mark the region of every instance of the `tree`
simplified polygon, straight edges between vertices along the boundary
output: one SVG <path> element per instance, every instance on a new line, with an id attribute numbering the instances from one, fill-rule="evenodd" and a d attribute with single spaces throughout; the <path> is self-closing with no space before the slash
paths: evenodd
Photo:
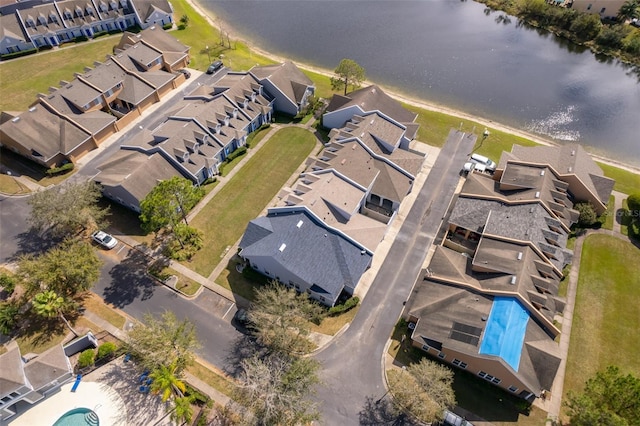
<path id="1" fill-rule="evenodd" d="M 294 290 L 288 288 L 272 280 L 268 285 L 257 290 L 254 304 L 248 312 L 249 319 L 254 325 L 255 333 L 261 343 L 274 351 L 290 354 L 306 353 L 310 348 L 310 343 L 307 337 L 310 332 L 310 320 L 321 315 L 322 309 L 319 305 L 311 301 L 306 293 L 299 294 Z"/>
<path id="2" fill-rule="evenodd" d="M 180 22 L 185 29 L 188 25 L 190 21 L 190 19 L 188 15 L 187 14 L 183 14 L 180 19 Z"/>
<path id="3" fill-rule="evenodd" d="M 26 284 L 27 294 L 32 294 L 44 290 L 51 290 L 66 298 L 71 299 L 80 293 L 88 290 L 99 277 L 102 262 L 97 256 L 91 245 L 85 241 L 77 240 L 66 240 L 58 246 L 37 257 L 31 256 L 22 257 L 19 261 L 18 274 Z"/>
<path id="4" fill-rule="evenodd" d="M 453 372 L 448 368 L 424 358 L 419 363 L 410 365 L 407 369 L 391 371 L 389 375 L 389 384 L 394 404 L 398 410 L 409 412 L 422 421 L 427 423 L 441 420 L 444 410 L 455 405 L 455 396 L 452 388 Z"/>
<path id="5" fill-rule="evenodd" d="M 602 28 L 602 24 L 599 15 L 595 14 L 580 14 L 575 19 L 571 25 L 570 30 L 572 32 L 582 41 L 586 41 L 594 39 L 598 34 Z"/>
<path id="6" fill-rule="evenodd" d="M 354 88 L 359 87 L 362 82 L 366 79 L 365 70 L 357 63 L 351 59 L 342 59 L 339 65 L 333 72 L 337 75 L 331 78 L 331 82 L 333 90 L 339 90 L 344 87 L 344 95 L 346 96 L 349 84 Z"/>
<path id="7" fill-rule="evenodd" d="M 168 365 L 160 365 L 149 374 L 149 377 L 154 380 L 151 384 L 151 389 L 153 393 L 162 395 L 162 401 L 165 402 L 173 395 L 179 397 L 183 397 L 186 390 L 186 387 L 184 383 L 180 378 L 177 371 L 177 366 L 175 363 Z"/>
<path id="8" fill-rule="evenodd" d="M 193 409 L 191 405 L 191 398 L 182 396 L 184 397 L 178 397 L 173 400 L 173 410 L 170 417 L 174 421 L 179 424 L 191 424 L 193 416 Z"/>
<path id="9" fill-rule="evenodd" d="M 0 334 L 8 336 L 12 333 L 16 323 L 19 312 L 19 308 L 16 304 L 9 302 L 0 303 Z"/>
<path id="10" fill-rule="evenodd" d="M 32 305 L 37 315 L 47 318 L 52 318 L 58 316 L 75 336 L 79 335 L 73 328 L 64 315 L 64 310 L 69 308 L 69 304 L 63 297 L 58 295 L 55 291 L 49 290 L 36 294 L 32 301 Z"/>
<path id="11" fill-rule="evenodd" d="M 315 360 L 308 358 L 293 358 L 278 353 L 264 358 L 257 356 L 241 361 L 241 368 L 240 383 L 234 392 L 234 400 L 251 411 L 251 415 L 245 419 L 256 425 L 291 425 L 306 424 L 320 417 L 315 406 L 309 399 L 319 381 L 317 374 L 320 365 Z"/>
<path id="12" fill-rule="evenodd" d="M 80 183 L 67 183 L 33 194 L 28 203 L 31 207 L 31 214 L 28 220 L 33 227 L 40 231 L 46 231 L 55 236 L 71 235 L 88 228 L 105 226 L 105 218 L 108 213 L 108 209 L 99 208 L 98 201 L 101 196 L 100 189 L 96 183 L 91 181 Z"/>
<path id="13" fill-rule="evenodd" d="M 640 3 L 636 0 L 626 0 L 620 8 L 618 14 L 618 18 L 623 21 L 629 20 L 635 18 L 640 18 Z"/>
<path id="14" fill-rule="evenodd" d="M 632 215 L 632 217 L 639 218 L 640 218 L 640 193 L 635 193 L 628 196 L 627 200 L 627 204 L 628 208 Z"/>
<path id="15" fill-rule="evenodd" d="M 140 357 L 144 365 L 150 370 L 154 370 L 160 366 L 175 366 L 175 374 L 180 374 L 186 366 L 192 363 L 194 357 L 193 352 L 200 347 L 196 334 L 195 326 L 187 319 L 179 321 L 171 311 L 165 311 L 159 319 L 150 314 L 144 316 L 144 325 L 139 325 L 133 328 L 129 333 L 126 345 L 129 351 Z"/>
<path id="16" fill-rule="evenodd" d="M 571 420 L 571 426 L 603 425 L 608 426 L 614 426 L 637 425 L 640 418 L 640 379 L 629 374 L 623 375 L 617 366 L 608 366 L 605 370 L 597 372 L 595 376 L 587 380 L 584 391 L 580 393 L 569 392 L 568 399 L 566 403 Z"/>
<path id="17" fill-rule="evenodd" d="M 594 209 L 592 204 L 587 202 L 575 203 L 574 208 L 580 213 L 578 221 L 578 225 L 581 227 L 590 227 L 594 225 L 597 221 L 597 216 Z"/>
<path id="18" fill-rule="evenodd" d="M 186 225 L 188 225 L 187 216 L 188 212 L 192 209 L 203 196 L 203 190 L 193 185 L 191 181 L 182 177 L 174 176 L 173 178 L 162 181 L 155 186 L 140 203 L 141 209 L 140 218 L 142 222 L 143 229 L 148 232 L 156 232 L 163 228 L 174 228 L 182 219 Z"/>

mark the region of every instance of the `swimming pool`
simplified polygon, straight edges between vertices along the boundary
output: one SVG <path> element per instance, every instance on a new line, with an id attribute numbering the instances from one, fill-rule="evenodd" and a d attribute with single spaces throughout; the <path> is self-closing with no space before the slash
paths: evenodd
<path id="1" fill-rule="evenodd" d="M 99 426 L 99 419 L 97 415 L 93 410 L 86 408 L 76 408 L 67 412 L 58 419 L 52 426 Z"/>

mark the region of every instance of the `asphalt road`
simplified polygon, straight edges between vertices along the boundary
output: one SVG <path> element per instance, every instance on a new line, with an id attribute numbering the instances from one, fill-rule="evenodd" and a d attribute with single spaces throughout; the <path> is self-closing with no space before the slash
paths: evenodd
<path id="1" fill-rule="evenodd" d="M 428 250 L 434 240 L 459 180 L 459 170 L 476 142 L 475 136 L 454 133 L 447 141 L 436 161 L 418 197 L 406 218 L 357 315 L 346 332 L 314 357 L 322 364 L 321 377 L 324 385 L 318 389 L 317 398 L 320 402 L 321 424 L 333 425 L 380 424 L 370 422 L 386 414 L 373 412 L 388 407 L 384 404 L 375 404 L 386 395 L 383 379 L 383 354 L 386 343 L 400 315 L 419 274 Z"/>
<path id="2" fill-rule="evenodd" d="M 31 232 L 27 220 L 31 210 L 28 202 L 29 196 L 9 197 L 0 195 L 0 263 L 5 263 L 15 261 L 20 254 L 32 253 L 41 251 L 43 247 L 43 242 L 36 233 Z"/>
<path id="3" fill-rule="evenodd" d="M 194 300 L 187 300 L 163 285 L 158 284 L 154 279 L 145 274 L 146 259 L 135 250 L 126 247 L 120 251 L 124 244 L 120 243 L 114 250 L 99 253 L 104 264 L 98 281 L 91 290 L 108 302 L 135 318 L 141 320 L 145 314 L 150 313 L 154 315 L 162 314 L 165 310 L 173 311 L 179 319 L 187 318 L 195 324 L 198 338 L 202 345 L 197 354 L 205 360 L 221 368 L 228 364 L 229 357 L 233 357 L 235 346 L 242 337 L 231 321 L 236 309 L 233 303 L 206 289 Z"/>

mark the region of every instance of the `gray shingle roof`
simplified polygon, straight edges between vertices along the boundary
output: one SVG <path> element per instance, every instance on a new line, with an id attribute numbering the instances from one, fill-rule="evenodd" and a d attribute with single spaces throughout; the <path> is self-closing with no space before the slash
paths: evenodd
<path id="1" fill-rule="evenodd" d="M 242 256 L 249 259 L 255 256 L 268 257 L 304 280 L 321 288 L 335 300 L 345 286 L 354 288 L 371 261 L 372 255 L 343 236 L 329 229 L 310 215 L 305 208 L 288 212 L 269 213 L 268 216 L 260 217 L 250 222 L 240 244 Z M 279 250 L 284 243 L 286 248 Z"/>
<path id="2" fill-rule="evenodd" d="M 280 64 L 253 67 L 250 72 L 256 76 L 259 80 L 268 79 L 286 95 L 290 99 L 295 102 L 300 103 L 307 88 L 314 86 L 313 82 L 292 62 L 288 61 Z"/>
<path id="3" fill-rule="evenodd" d="M 418 115 L 406 109 L 397 101 L 389 96 L 378 86 L 373 85 L 355 91 L 350 93 L 346 96 L 334 95 L 327 108 L 327 112 L 332 112 L 346 107 L 352 105 L 358 105 L 364 112 L 368 112 L 378 110 L 400 123 L 406 123 L 413 122 Z"/>

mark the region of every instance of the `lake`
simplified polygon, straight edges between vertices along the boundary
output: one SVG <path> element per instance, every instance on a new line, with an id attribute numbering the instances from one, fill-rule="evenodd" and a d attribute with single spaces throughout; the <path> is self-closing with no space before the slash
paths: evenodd
<path id="1" fill-rule="evenodd" d="M 598 58 L 589 51 L 544 32 L 523 25 L 499 12 L 488 13 L 484 5 L 471 1 L 446 0 L 382 1 L 360 0 L 302 0 L 294 1 L 272 0 L 200 0 L 201 4 L 232 27 L 231 38 L 243 38 L 265 50 L 322 68 L 334 69 L 342 58 L 352 58 L 364 67 L 370 80 L 416 99 L 443 105 L 532 132 L 559 142 L 577 141 L 589 146 L 590 151 L 636 165 L 640 165 L 640 85 L 638 75 L 629 67 L 614 60 Z"/>

